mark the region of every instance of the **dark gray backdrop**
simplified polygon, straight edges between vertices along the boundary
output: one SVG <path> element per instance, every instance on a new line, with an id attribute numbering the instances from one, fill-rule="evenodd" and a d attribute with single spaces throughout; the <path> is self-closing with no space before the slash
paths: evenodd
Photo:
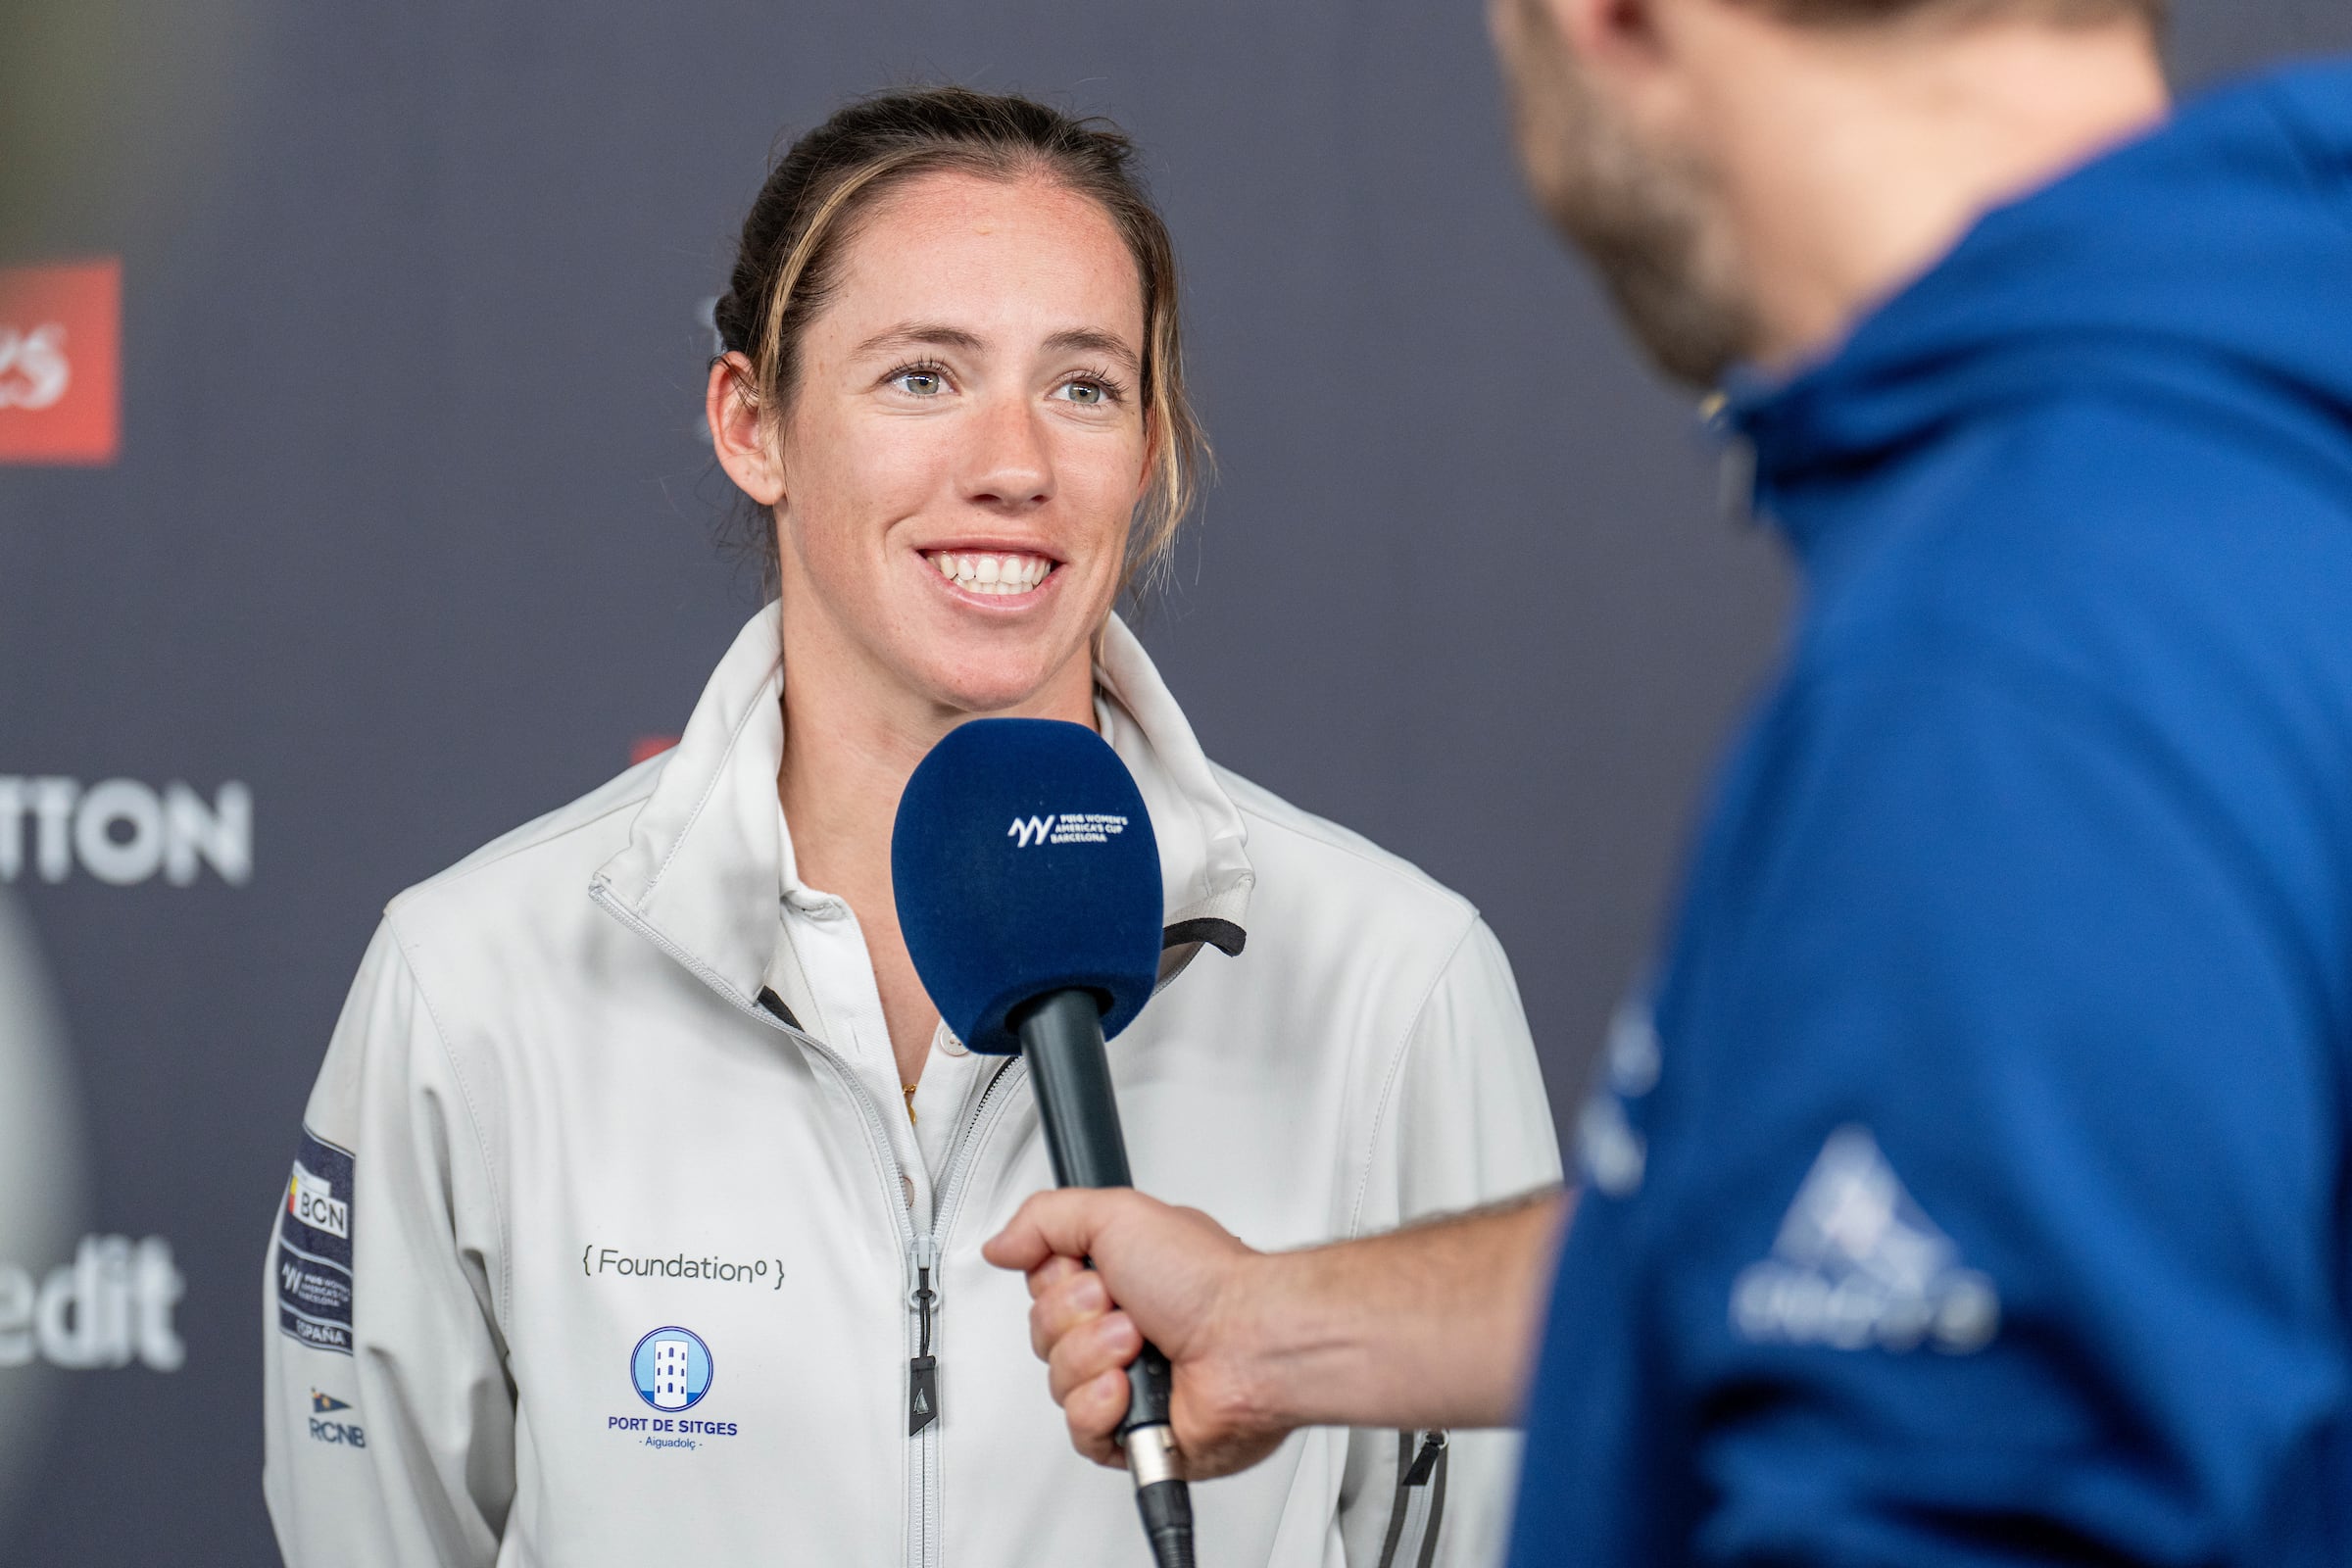
<path id="1" fill-rule="evenodd" d="M 9 0 L 0 7 L 0 265 L 115 254 L 124 260 L 124 449 L 107 469 L 0 468 L 0 775 L 250 787 L 256 873 L 241 887 L 206 870 L 192 887 L 17 874 L 11 897 L 46 954 L 76 1085 L 60 1110 L 0 1043 L 0 1103 L 82 1146 L 0 1170 L 0 1258 L 41 1280 L 83 1233 L 164 1238 L 184 1277 L 182 1369 L 0 1373 L 0 1560 L 26 1565 L 273 1561 L 257 1489 L 260 1265 L 309 1083 L 366 934 L 389 894 L 618 769 L 635 736 L 675 730 L 755 593 L 709 546 L 724 489 L 694 437 L 706 339 L 696 322 L 777 134 L 876 84 L 952 77 L 1115 115 L 1142 139 L 1186 265 L 1193 363 L 1224 475 L 1181 557 L 1180 587 L 1143 628 L 1213 756 L 1415 859 L 1484 906 L 1515 959 L 1558 1108 L 1570 1104 L 1607 1008 L 1641 969 L 1704 765 L 1770 657 L 1788 592 L 1769 539 L 1723 519 L 1687 406 L 1638 369 L 1590 285 L 1526 208 L 1508 164 L 1479 8 L 1470 0 L 1068 6 L 1052 0 L 299 5 L 286 0 Z M 2190 82 L 2286 51 L 2352 46 L 2342 0 L 2206 0 L 2186 6 L 2178 52 Z"/>

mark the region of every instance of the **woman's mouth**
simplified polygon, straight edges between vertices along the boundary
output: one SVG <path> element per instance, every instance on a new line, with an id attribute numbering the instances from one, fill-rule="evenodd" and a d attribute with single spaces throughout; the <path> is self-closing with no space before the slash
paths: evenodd
<path id="1" fill-rule="evenodd" d="M 1038 588 L 1055 568 L 1055 562 L 1042 556 L 1020 553 L 951 551 L 925 552 L 925 558 L 952 585 L 971 593 L 989 596 L 1023 595 Z"/>

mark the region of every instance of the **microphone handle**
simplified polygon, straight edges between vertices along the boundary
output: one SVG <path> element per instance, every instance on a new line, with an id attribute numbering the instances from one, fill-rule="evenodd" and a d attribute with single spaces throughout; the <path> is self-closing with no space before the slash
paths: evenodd
<path id="1" fill-rule="evenodd" d="M 1060 1187 L 1122 1188 L 1133 1185 L 1102 1030 L 1100 1005 L 1091 992 L 1069 990 L 1051 993 L 1025 1005 L 1011 1016 L 1032 1077 L 1055 1181 Z"/>
<path id="2" fill-rule="evenodd" d="M 1120 1188 L 1133 1186 L 1102 1030 L 1100 1004 L 1090 992 L 1070 990 L 1052 993 L 1025 1005 L 1011 1016 L 1031 1075 L 1054 1178 L 1060 1187 Z M 1128 1370 L 1130 1400 L 1119 1434 L 1137 1491 L 1139 1508 L 1160 1568 L 1192 1568 L 1193 1554 L 1190 1499 L 1172 1431 L 1172 1372 L 1163 1353 L 1148 1342 Z"/>

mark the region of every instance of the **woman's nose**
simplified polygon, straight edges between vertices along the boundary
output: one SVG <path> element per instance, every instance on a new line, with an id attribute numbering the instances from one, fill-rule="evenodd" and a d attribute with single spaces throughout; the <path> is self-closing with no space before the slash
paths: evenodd
<path id="1" fill-rule="evenodd" d="M 1021 398 L 993 399 L 972 424 L 963 489 L 967 501 L 1014 511 L 1031 509 L 1051 498 L 1052 466 L 1040 414 Z"/>

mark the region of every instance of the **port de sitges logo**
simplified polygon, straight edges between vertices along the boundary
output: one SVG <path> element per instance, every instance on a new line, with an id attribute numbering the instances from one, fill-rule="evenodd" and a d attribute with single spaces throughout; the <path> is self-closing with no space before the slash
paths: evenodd
<path id="1" fill-rule="evenodd" d="M 1016 848 L 1024 849 L 1039 845 L 1103 843 L 1124 832 L 1129 820 L 1125 815 L 1097 813 L 1060 813 L 1055 815 L 1015 817 L 1004 836 L 1016 839 Z"/>
<path id="2" fill-rule="evenodd" d="M 712 1374 L 711 1358 L 706 1343 L 689 1330 L 669 1325 L 647 1334 L 638 1343 L 632 1354 L 632 1379 L 641 1398 L 659 1411 L 682 1411 L 698 1403 L 709 1391 Z"/>
<path id="3" fill-rule="evenodd" d="M 715 1362 L 708 1346 L 699 1335 L 681 1326 L 667 1325 L 651 1331 L 637 1341 L 629 1356 L 629 1380 L 642 1402 L 658 1414 L 609 1416 L 607 1430 L 643 1435 L 642 1442 L 648 1447 L 693 1451 L 707 1441 L 738 1436 L 736 1422 L 685 1417 L 683 1413 L 701 1403 L 712 1386 Z"/>
<path id="4" fill-rule="evenodd" d="M 130 886 L 160 878 L 173 887 L 193 886 L 207 869 L 229 886 L 245 886 L 253 877 L 253 796 L 247 785 L 233 781 L 220 784 L 209 800 L 188 784 L 173 781 L 159 789 L 134 779 L 114 778 L 87 785 L 71 777 L 0 775 L 0 884 L 35 877 L 46 883 L 64 883 L 76 871 L 112 886 Z"/>

